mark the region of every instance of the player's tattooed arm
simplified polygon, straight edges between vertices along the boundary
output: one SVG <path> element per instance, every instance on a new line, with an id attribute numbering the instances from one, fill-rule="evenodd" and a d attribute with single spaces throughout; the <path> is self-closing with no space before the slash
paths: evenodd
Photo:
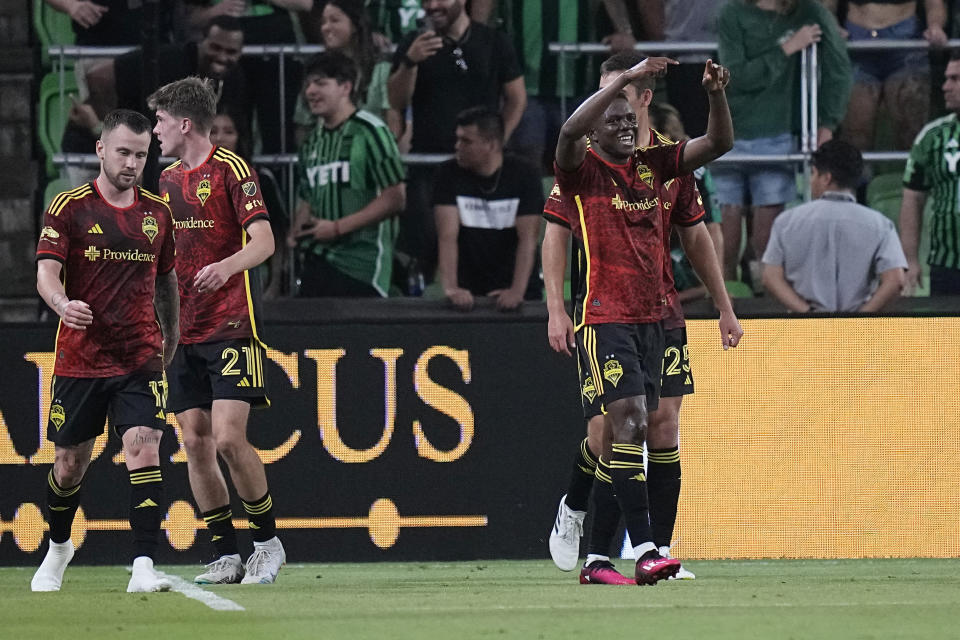
<path id="1" fill-rule="evenodd" d="M 178 282 L 175 270 L 171 269 L 168 273 L 157 275 L 156 282 L 154 303 L 157 311 L 163 337 L 163 351 L 164 367 L 168 366 L 172 360 L 180 338 L 179 323 L 179 305 Z"/>
<path id="2" fill-rule="evenodd" d="M 55 311 L 62 320 L 65 326 L 77 330 L 84 330 L 93 322 L 93 315 L 88 304 L 81 300 L 70 300 L 65 291 L 60 279 L 61 263 L 51 259 L 42 259 L 37 261 L 37 286 L 38 292 L 46 303 Z"/>

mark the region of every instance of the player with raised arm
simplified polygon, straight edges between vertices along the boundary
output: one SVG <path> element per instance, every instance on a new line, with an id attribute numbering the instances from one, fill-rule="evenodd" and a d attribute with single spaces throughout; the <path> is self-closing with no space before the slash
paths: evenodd
<path id="1" fill-rule="evenodd" d="M 667 180 L 661 193 L 664 251 L 664 317 L 665 343 L 660 407 L 651 413 L 646 442 L 648 449 L 648 489 L 654 541 L 662 555 L 668 557 L 680 488 L 680 471 L 678 441 L 678 416 L 682 396 L 693 391 L 682 312 L 674 288 L 668 248 L 672 226 L 677 224 L 685 245 L 721 311 L 720 325 L 725 347 L 738 341 L 742 333 L 725 291 L 713 247 L 704 244 L 703 206 L 692 175 L 688 173 L 675 180 Z M 581 367 L 581 393 L 589 435 L 581 444 L 567 494 L 562 499 L 550 538 L 550 552 L 557 566 L 568 571 L 576 566 L 587 503 L 592 485 L 594 521 L 587 563 L 581 572 L 581 583 L 631 583 L 615 570 L 607 555 L 621 514 L 613 494 L 608 458 L 598 455 L 610 447 L 603 440 L 603 403 L 598 399 L 594 375 L 589 368 Z M 562 291 L 568 242 L 572 234 L 582 254 L 584 248 L 574 204 L 555 185 L 543 214 L 549 222 L 543 246 L 543 266 L 550 313 L 550 346 L 567 354 L 574 326 L 564 308 Z M 720 156 L 729 146 L 731 131 L 723 90 L 728 78 L 726 70 L 710 62 L 705 67 L 704 86 L 711 98 L 711 124 L 707 135 L 682 148 L 683 164 L 692 167 Z M 676 144 L 649 128 L 648 110 L 654 83 L 650 76 L 641 76 L 628 83 L 624 90 L 637 116 L 641 143 L 639 152 L 642 157 L 651 146 Z M 601 67 L 601 87 L 606 86 L 625 70 L 639 63 L 643 58 L 632 51 L 611 56 Z M 583 308 L 584 283 L 582 270 L 577 312 Z M 690 579 L 694 574 L 681 568 L 678 575 Z"/>
<path id="2" fill-rule="evenodd" d="M 200 78 L 191 77 L 162 86 L 148 100 L 157 117 L 155 132 L 164 155 L 180 158 L 160 174 L 160 193 L 170 204 L 177 230 L 177 266 L 181 303 L 181 344 L 168 372 L 170 407 L 182 428 L 192 492 L 207 525 L 218 556 L 195 581 L 199 583 L 273 583 L 286 558 L 283 547 L 275 532 L 275 516 L 262 461 L 246 437 L 250 405 L 268 406 L 264 376 L 265 349 L 259 337 L 255 311 L 260 289 L 254 268 L 274 253 L 274 238 L 256 174 L 238 155 L 210 143 L 209 134 L 216 111 L 215 94 Z M 225 462 L 248 517 L 255 550 L 243 566 L 239 553 L 227 486 L 217 461 L 218 452 Z"/>
<path id="3" fill-rule="evenodd" d="M 60 591 L 65 570 L 75 552 L 70 532 L 80 502 L 81 484 L 90 462 L 94 444 L 108 418 L 114 433 L 120 437 L 131 487 L 129 520 L 134 539 L 133 568 L 127 592 L 167 591 L 171 586 L 167 579 L 154 573 L 153 562 L 165 509 L 159 447 L 165 425 L 163 367 L 173 358 L 179 338 L 177 281 L 174 266 L 173 223 L 168 205 L 139 185 L 151 140 L 149 120 L 132 110 L 115 110 L 106 115 L 96 149 L 101 166 L 97 179 L 56 196 L 47 207 L 37 250 L 37 289 L 42 298 L 60 317 L 56 346 L 56 361 L 51 391 L 47 438 L 55 443 L 55 460 L 47 479 L 49 550 L 31 582 L 32 591 Z"/>

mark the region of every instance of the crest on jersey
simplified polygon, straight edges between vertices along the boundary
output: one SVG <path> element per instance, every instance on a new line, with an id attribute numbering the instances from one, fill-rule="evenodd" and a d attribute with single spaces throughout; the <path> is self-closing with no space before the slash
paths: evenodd
<path id="1" fill-rule="evenodd" d="M 256 182 L 250 181 L 245 183 L 241 185 L 242 190 L 246 196 L 251 197 L 255 195 L 257 191 Z"/>
<path id="2" fill-rule="evenodd" d="M 637 174 L 640 180 L 644 182 L 648 187 L 653 188 L 653 172 L 644 164 L 640 163 L 637 167 Z"/>
<path id="3" fill-rule="evenodd" d="M 584 381 L 582 387 L 582 395 L 587 398 L 588 401 L 592 403 L 597 394 L 593 379 L 590 375 Z"/>
<path id="4" fill-rule="evenodd" d="M 157 220 L 153 217 L 148 215 L 143 218 L 142 223 L 142 231 L 147 237 L 151 245 L 158 233 L 158 227 Z"/>
<path id="5" fill-rule="evenodd" d="M 603 376 L 616 387 L 623 374 L 623 369 L 618 360 L 612 359 L 614 360 L 608 360 L 604 365 Z"/>
<path id="6" fill-rule="evenodd" d="M 65 422 L 65 411 L 61 404 L 53 404 L 50 408 L 49 420 L 55 425 L 58 431 Z"/>
<path id="7" fill-rule="evenodd" d="M 200 201 L 202 207 L 205 203 L 211 193 L 211 182 L 207 179 L 202 179 L 199 183 L 196 189 L 196 195 Z"/>
<path id="8" fill-rule="evenodd" d="M 40 236 L 41 239 L 46 238 L 54 239 L 59 238 L 59 234 L 56 230 L 49 226 L 45 226 L 42 230 Z"/>
<path id="9" fill-rule="evenodd" d="M 555 183 L 552 188 L 550 193 L 550 197 L 559 197 L 561 196 L 561 192 L 558 184 L 556 183 Z"/>

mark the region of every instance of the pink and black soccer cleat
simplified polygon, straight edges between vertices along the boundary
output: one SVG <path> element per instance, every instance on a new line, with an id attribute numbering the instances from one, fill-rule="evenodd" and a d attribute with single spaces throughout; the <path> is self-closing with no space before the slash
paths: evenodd
<path id="1" fill-rule="evenodd" d="M 636 564 L 635 575 L 636 584 L 641 585 L 652 585 L 662 580 L 675 576 L 681 567 L 680 561 L 674 558 L 665 558 L 657 555 L 645 559 L 641 558 Z"/>
<path id="2" fill-rule="evenodd" d="M 580 573 L 580 584 L 632 585 L 634 581 L 620 573 L 616 570 L 613 564 L 608 561 L 599 560 L 595 560 L 589 564 L 583 567 Z"/>

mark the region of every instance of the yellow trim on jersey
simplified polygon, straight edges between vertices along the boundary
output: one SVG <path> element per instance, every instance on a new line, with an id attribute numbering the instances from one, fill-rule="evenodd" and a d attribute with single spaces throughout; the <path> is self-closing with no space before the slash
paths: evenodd
<path id="1" fill-rule="evenodd" d="M 168 171 L 166 170 L 172 169 L 180 165 L 182 161 L 178 159 L 163 169 L 163 171 Z"/>
<path id="2" fill-rule="evenodd" d="M 262 368 L 262 363 L 260 359 L 260 352 L 266 350 L 266 344 L 260 339 L 256 325 L 250 279 L 249 270 L 244 270 L 243 275 L 245 292 L 253 340 L 260 346 L 260 349 L 255 349 L 257 356 L 258 370 L 260 374 L 260 383 L 258 386 L 263 387 Z M 241 228 L 242 238 L 242 248 L 247 245 L 247 234 L 245 230 Z M 270 406 L 271 403 L 265 392 L 264 397 L 266 406 Z"/>
<path id="3" fill-rule="evenodd" d="M 157 202 L 161 204 L 169 211 L 170 211 L 169 203 L 159 196 L 154 194 L 148 190 L 144 188 L 140 187 L 140 191 L 141 195 L 149 199 Z"/>
<path id="4" fill-rule="evenodd" d="M 581 316 L 580 324 L 574 327 L 576 332 L 585 325 L 587 311 L 587 306 L 590 296 L 590 280 L 591 268 L 589 243 L 582 202 L 578 193 L 574 198 L 578 211 L 581 230 L 583 239 L 583 243 L 586 262 L 586 283 Z"/>
<path id="5" fill-rule="evenodd" d="M 48 211 L 50 215 L 57 217 L 71 200 L 78 200 L 93 193 L 93 189 L 91 188 L 89 182 L 75 189 L 58 194 L 52 201 Z"/>
<path id="6" fill-rule="evenodd" d="M 245 161 L 239 156 L 225 149 L 218 147 L 213 156 L 214 158 L 226 163 L 232 168 L 237 180 L 240 181 L 250 177 L 251 173 L 249 168 Z"/>

